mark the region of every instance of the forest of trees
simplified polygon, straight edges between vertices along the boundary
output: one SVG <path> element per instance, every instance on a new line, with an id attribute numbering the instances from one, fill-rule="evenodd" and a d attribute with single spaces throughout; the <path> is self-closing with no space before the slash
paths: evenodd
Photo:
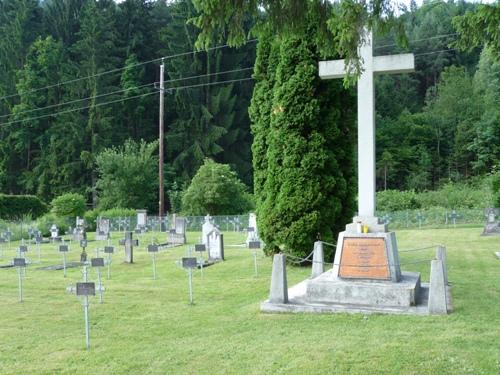
<path id="1" fill-rule="evenodd" d="M 257 42 L 251 41 L 239 48 L 219 48 L 193 53 L 200 30 L 189 20 L 198 15 L 192 1 L 126 0 L 118 3 L 111 0 L 0 0 L 0 192 L 8 194 L 34 194 L 47 201 L 65 192 L 82 193 L 90 204 L 95 205 L 99 199 L 97 156 L 107 149 L 121 146 L 129 139 L 151 143 L 158 139 L 158 83 L 160 58 L 165 57 L 167 89 L 165 113 L 166 135 L 165 189 L 173 195 L 185 188 L 207 157 L 230 165 L 251 191 L 253 187 L 252 154 L 252 137 L 248 110 L 254 87 L 252 80 L 238 81 L 252 76 Z M 374 47 L 377 55 L 410 51 L 416 55 L 416 73 L 396 76 L 383 75 L 377 78 L 377 160 L 378 189 L 433 189 L 448 181 L 457 181 L 489 173 L 497 168 L 500 155 L 500 65 L 497 55 L 480 46 L 466 53 L 453 48 L 457 35 L 452 18 L 474 9 L 475 5 L 461 1 L 431 1 L 420 7 L 413 5 L 400 15 L 410 43 L 407 48 L 398 47 L 395 35 L 377 35 Z M 213 45 L 222 46 L 228 41 L 223 30 L 213 37 Z M 245 22 L 245 29 L 250 30 L 254 20 L 249 17 Z"/>

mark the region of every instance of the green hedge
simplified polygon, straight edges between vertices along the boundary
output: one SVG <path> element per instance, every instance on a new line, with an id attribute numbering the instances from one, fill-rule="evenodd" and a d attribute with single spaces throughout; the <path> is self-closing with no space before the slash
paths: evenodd
<path id="1" fill-rule="evenodd" d="M 12 195 L 0 194 L 0 218 L 7 220 L 17 220 L 30 215 L 33 219 L 39 217 L 45 214 L 49 209 L 48 205 L 35 196 L 31 195 Z"/>

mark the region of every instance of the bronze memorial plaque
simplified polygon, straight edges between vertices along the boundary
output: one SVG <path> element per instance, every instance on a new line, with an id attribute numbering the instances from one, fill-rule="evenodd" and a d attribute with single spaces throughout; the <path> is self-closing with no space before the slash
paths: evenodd
<path id="1" fill-rule="evenodd" d="M 339 276 L 345 278 L 381 279 L 386 280 L 390 279 L 389 267 L 387 257 L 385 246 L 385 240 L 382 238 L 344 238 L 339 271 Z"/>

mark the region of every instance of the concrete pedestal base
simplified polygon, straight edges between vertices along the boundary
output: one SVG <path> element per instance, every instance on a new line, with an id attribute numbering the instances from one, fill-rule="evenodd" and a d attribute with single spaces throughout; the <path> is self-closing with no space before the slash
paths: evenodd
<path id="1" fill-rule="evenodd" d="M 421 283 L 420 292 L 415 305 L 407 306 L 376 306 L 372 305 L 325 302 L 312 302 L 307 299 L 307 289 L 308 285 L 311 280 L 305 280 L 288 289 L 288 303 L 272 303 L 268 300 L 261 303 L 260 307 L 262 312 L 269 313 L 340 313 L 387 314 L 424 315 L 429 315 L 428 303 L 429 293 L 429 283 Z M 452 312 L 451 289 L 447 285 L 447 300 L 448 312 Z"/>
<path id="2" fill-rule="evenodd" d="M 402 272 L 401 278 L 400 282 L 380 281 L 346 280 L 333 277 L 333 270 L 324 273 L 316 278 L 308 281 L 305 300 L 312 303 L 319 302 L 338 303 L 358 305 L 367 305 L 383 307 L 407 307 L 416 305 L 421 286 L 419 273 L 406 272 Z"/>

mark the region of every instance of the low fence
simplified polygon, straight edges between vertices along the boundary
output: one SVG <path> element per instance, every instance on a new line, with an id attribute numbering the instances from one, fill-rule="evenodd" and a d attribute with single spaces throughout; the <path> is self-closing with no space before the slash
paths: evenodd
<path id="1" fill-rule="evenodd" d="M 484 210 L 480 209 L 471 209 L 449 210 L 437 208 L 422 210 L 410 210 L 391 212 L 377 212 L 377 216 L 392 229 L 409 229 L 442 228 L 469 225 L 484 225 L 486 218 Z M 0 238 L 15 240 L 23 238 L 33 238 L 38 231 L 47 234 L 54 223 L 34 221 L 0 221 Z M 225 215 L 223 216 L 212 216 L 213 223 L 223 231 L 241 232 L 247 229 L 250 215 Z M 173 214 L 161 217 L 148 215 L 146 225 L 148 230 L 166 232 L 173 227 Z M 137 216 L 132 217 L 121 217 L 109 218 L 111 232 L 118 232 L 133 231 L 137 226 Z M 200 231 L 205 220 L 205 216 L 186 216 L 186 231 Z M 76 225 L 76 219 L 68 219 L 62 220 L 58 219 L 58 224 L 61 234 L 71 231 Z"/>
<path id="2" fill-rule="evenodd" d="M 430 228 L 438 228 L 453 227 L 463 225 L 483 225 L 486 221 L 485 211 L 481 209 L 471 209 L 449 210 L 438 208 L 421 210 L 410 210 L 390 212 L 377 212 L 377 216 L 385 223 L 389 224 L 391 229 L 412 229 L 416 228 L 418 229 L 427 227 Z"/>

